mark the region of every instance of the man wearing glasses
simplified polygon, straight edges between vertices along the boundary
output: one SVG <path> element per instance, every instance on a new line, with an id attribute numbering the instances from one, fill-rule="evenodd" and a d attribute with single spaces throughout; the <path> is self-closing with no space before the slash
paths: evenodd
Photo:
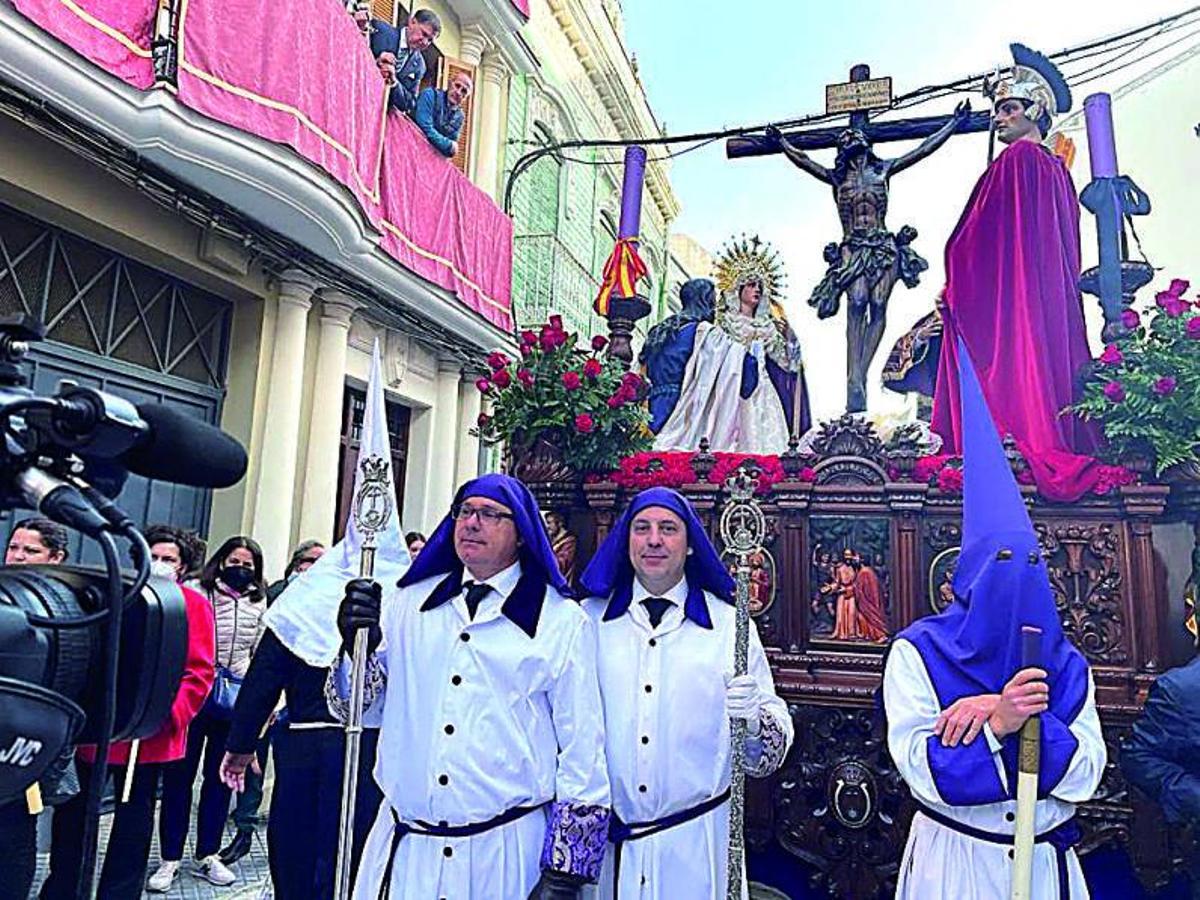
<path id="1" fill-rule="evenodd" d="M 401 113 L 411 114 L 415 107 L 421 84 L 426 72 L 426 63 L 421 52 L 433 44 L 441 32 L 441 20 L 432 10 L 422 9 L 415 12 L 400 29 L 378 19 L 370 22 L 370 46 L 382 76 L 390 87 L 389 104 Z"/>
<path id="2" fill-rule="evenodd" d="M 381 719 L 381 734 L 374 775 L 386 797 L 363 852 L 355 888 L 355 898 L 490 900 L 497 897 L 569 900 L 598 876 L 607 834 L 609 792 L 604 755 L 603 718 L 595 673 L 595 635 L 560 574 L 534 498 L 520 481 L 505 475 L 486 475 L 460 487 L 452 508 L 384 603 L 382 585 L 363 578 L 348 583 L 337 621 L 346 647 L 352 646 L 357 629 L 368 628 L 370 652 L 366 683 L 367 721 Z M 344 652 L 331 677 L 334 713 L 344 714 L 349 664 Z"/>

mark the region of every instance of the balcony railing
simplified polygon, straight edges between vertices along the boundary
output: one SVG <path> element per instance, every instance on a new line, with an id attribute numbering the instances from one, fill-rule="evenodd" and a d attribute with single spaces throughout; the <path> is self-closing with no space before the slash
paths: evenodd
<path id="1" fill-rule="evenodd" d="M 230 4 L 220 0 L 172 0 L 173 24 L 169 40 L 177 49 L 178 83 L 172 92 L 180 105 L 273 144 L 286 146 L 351 193 L 368 225 L 379 235 L 378 248 L 402 267 L 456 295 L 463 304 L 503 331 L 511 329 L 511 221 L 487 196 L 433 150 L 413 124 L 387 109 L 386 91 L 366 43 L 341 3 L 330 0 L 290 0 L 287 15 L 264 15 L 251 4 Z M 0 0 L 105 70 L 141 90 L 157 90 L 169 85 L 153 81 L 156 0 L 91 0 L 88 11 L 59 0 Z M 261 156 L 270 157 L 273 150 L 264 143 Z"/>
<path id="2" fill-rule="evenodd" d="M 585 338 L 607 332 L 607 323 L 593 311 L 592 304 L 600 283 L 554 234 L 531 234 L 514 237 L 514 307 L 519 324 L 525 326 L 545 322 L 549 314 L 556 313 L 563 317 L 564 326 Z"/>

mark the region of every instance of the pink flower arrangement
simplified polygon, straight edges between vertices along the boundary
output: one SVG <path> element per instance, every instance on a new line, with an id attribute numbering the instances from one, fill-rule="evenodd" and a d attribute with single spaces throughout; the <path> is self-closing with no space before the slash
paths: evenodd
<path id="1" fill-rule="evenodd" d="M 1167 396 L 1174 392 L 1177 386 L 1177 379 L 1173 376 L 1164 376 L 1156 380 L 1152 388 L 1153 392 L 1160 396 Z"/>
<path id="2" fill-rule="evenodd" d="M 1190 307 L 1190 303 L 1179 296 L 1167 291 L 1158 293 L 1156 300 L 1158 305 L 1170 318 L 1176 318 L 1187 312 Z"/>
<path id="3" fill-rule="evenodd" d="M 961 493 L 963 488 L 963 473 L 962 469 L 950 466 L 946 466 L 937 474 L 937 486 L 939 490 L 948 493 Z"/>
<path id="4" fill-rule="evenodd" d="M 692 464 L 696 454 L 692 452 L 641 452 L 624 458 L 617 469 L 608 476 L 611 481 L 629 490 L 640 490 L 657 486 L 677 488 L 700 482 Z M 709 484 L 721 484 L 743 464 L 748 464 L 747 468 L 758 473 L 758 493 L 767 494 L 777 484 L 786 479 L 779 456 L 772 456 L 718 452 L 712 455 L 716 461 L 706 479 Z M 797 476 L 798 481 L 808 483 L 816 481 L 815 469 L 806 466 Z"/>
<path id="5" fill-rule="evenodd" d="M 914 464 L 912 480 L 919 483 L 932 484 L 941 470 L 953 457 L 948 455 L 934 455 L 918 458 Z"/>
<path id="6" fill-rule="evenodd" d="M 543 351 L 552 351 L 567 344 L 569 337 L 563 328 L 561 316 L 551 315 L 546 325 L 542 326 L 538 341 Z"/>
<path id="7" fill-rule="evenodd" d="M 1111 465 L 1100 465 L 1099 470 L 1099 477 L 1097 483 L 1093 489 L 1093 493 L 1101 496 L 1109 493 L 1117 487 L 1136 483 L 1138 477 L 1137 473 L 1123 466 Z"/>
<path id="8" fill-rule="evenodd" d="M 632 454 L 621 460 L 618 468 L 609 475 L 610 480 L 630 490 L 640 490 L 657 486 L 679 488 L 698 480 L 691 463 L 694 454 L 682 452 L 642 452 Z"/>
<path id="9" fill-rule="evenodd" d="M 717 461 L 707 478 L 710 483 L 722 484 L 740 468 L 744 465 L 751 471 L 757 470 L 757 481 L 756 494 L 768 494 L 774 485 L 786 479 L 786 475 L 778 456 L 730 453 L 715 453 Z"/>
<path id="10" fill-rule="evenodd" d="M 1200 462 L 1200 349 L 1200 319 L 1195 298 L 1184 296 L 1191 286 L 1185 278 L 1174 278 L 1140 314 L 1131 309 L 1122 311 L 1122 325 L 1138 325 L 1117 337 L 1085 372 L 1081 397 L 1069 410 L 1083 420 L 1098 424 L 1105 438 L 1101 452 L 1106 462 L 1119 463 L 1129 460 L 1152 461 L 1157 475 L 1176 465 Z"/>
<path id="11" fill-rule="evenodd" d="M 602 335 L 594 335 L 591 340 L 591 346 L 594 352 L 601 352 L 608 344 L 608 339 Z"/>
<path id="12" fill-rule="evenodd" d="M 649 448 L 651 441 L 647 426 L 649 414 L 639 400 L 645 394 L 641 377 L 628 375 L 620 361 L 600 353 L 608 340 L 589 340 L 590 350 L 580 346 L 578 335 L 566 332 L 561 316 L 554 315 L 542 326 L 521 331 L 518 340 L 520 355 L 514 362 L 507 353 L 498 350 L 486 355 L 489 372 L 475 383 L 490 407 L 488 418 L 477 422 L 474 431 L 486 445 L 505 444 L 514 465 L 539 444 L 554 446 L 568 465 L 582 476 L 610 471 L 627 454 Z M 606 402 L 613 396 L 620 398 L 618 403 Z"/>

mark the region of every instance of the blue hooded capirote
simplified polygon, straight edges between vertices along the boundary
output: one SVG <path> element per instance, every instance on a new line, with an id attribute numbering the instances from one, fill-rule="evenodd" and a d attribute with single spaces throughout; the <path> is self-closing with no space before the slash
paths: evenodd
<path id="1" fill-rule="evenodd" d="M 1022 667 L 1021 627 L 1033 626 L 1042 630 L 1039 667 L 1046 671 L 1050 692 L 1049 712 L 1044 714 L 1039 794 L 1046 797 L 1064 776 L 1078 742 L 1068 729 L 1085 704 L 1088 693 L 1087 661 L 1065 636 L 1041 549 L 1023 499 L 1008 462 L 965 345 L 959 342 L 964 468 L 962 547 L 953 580 L 954 600 L 944 612 L 922 618 L 897 636 L 911 642 L 919 651 L 941 706 L 947 708 L 961 697 L 998 693 Z M 934 736 L 929 746 L 931 768 L 943 798 L 956 806 L 1010 799 L 989 759 L 977 771 L 962 771 L 963 756 Z M 1003 755 L 1015 791 L 1016 734 L 1005 737 Z"/>
<path id="2" fill-rule="evenodd" d="M 488 474 L 466 483 L 456 492 L 452 510 L 472 497 L 483 497 L 505 505 L 512 511 L 514 524 L 521 540 L 519 555 L 522 573 L 517 585 L 502 606 L 502 613 L 531 637 L 535 635 L 548 585 L 567 597 L 571 597 L 571 590 L 558 568 L 536 501 L 529 489 L 518 479 L 502 474 Z M 399 587 L 407 587 L 437 575 L 446 575 L 421 606 L 422 611 L 435 608 L 457 596 L 462 590 L 464 567 L 454 548 L 454 520 L 453 511 L 442 520 L 412 565 L 399 580 Z"/>
<path id="3" fill-rule="evenodd" d="M 632 521 L 639 512 L 654 507 L 667 509 L 681 518 L 686 527 L 690 553 L 684 566 L 688 592 L 684 607 L 685 617 L 705 628 L 713 628 L 704 592 L 708 591 L 723 600 L 731 603 L 735 584 L 690 503 L 676 491 L 661 486 L 642 491 L 633 498 L 580 577 L 586 595 L 610 599 L 602 620 L 609 621 L 622 615 L 629 609 L 632 599 L 634 572 L 629 556 L 629 538 Z"/>

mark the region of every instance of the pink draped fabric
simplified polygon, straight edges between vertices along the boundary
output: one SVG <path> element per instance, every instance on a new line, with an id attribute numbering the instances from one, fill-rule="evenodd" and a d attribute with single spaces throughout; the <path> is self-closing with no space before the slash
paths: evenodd
<path id="1" fill-rule="evenodd" d="M 1062 161 L 1035 143 L 1023 141 L 1006 148 L 980 179 L 946 249 L 945 329 L 936 387 L 932 426 L 946 439 L 948 452 L 961 452 L 957 336 L 969 349 L 989 406 L 1001 433 L 1012 433 L 1029 464 L 1041 493 L 1052 500 L 1073 501 L 1095 487 L 1101 468 L 1090 455 L 1098 447 L 1095 432 L 1076 418 L 1060 414 L 1073 400 L 1074 378 L 1090 357 L 1077 281 L 1080 270 L 1079 206 L 1070 177 Z"/>
<path id="2" fill-rule="evenodd" d="M 26 17 L 101 68 L 139 89 L 148 89 L 155 81 L 150 47 L 157 4 L 155 0 L 12 0 L 13 6 Z"/>
<path id="3" fill-rule="evenodd" d="M 290 3 L 286 16 L 268 11 L 259 0 L 188 0 L 180 6 L 178 96 L 183 104 L 241 130 L 287 145 L 351 190 L 369 213 L 378 199 L 386 98 L 384 84 L 373 63 L 368 45 L 340 4 L 309 0 Z"/>
<path id="4" fill-rule="evenodd" d="M 185 0 L 180 26 L 179 101 L 214 119 L 290 147 L 352 191 L 374 227 L 382 233 L 381 248 L 414 273 L 454 293 L 464 304 L 503 330 L 512 330 L 511 299 L 512 223 L 492 200 L 432 148 L 410 120 L 387 111 L 385 90 L 366 43 L 341 4 L 319 0 L 292 0 L 287 16 L 266 15 L 259 0 Z"/>
<path id="5" fill-rule="evenodd" d="M 501 329 L 509 331 L 513 328 L 511 310 L 512 220 L 429 145 L 414 123 L 394 112 L 388 118 L 382 191 L 383 248 L 403 265 L 427 279 L 455 292 L 465 304 Z"/>

